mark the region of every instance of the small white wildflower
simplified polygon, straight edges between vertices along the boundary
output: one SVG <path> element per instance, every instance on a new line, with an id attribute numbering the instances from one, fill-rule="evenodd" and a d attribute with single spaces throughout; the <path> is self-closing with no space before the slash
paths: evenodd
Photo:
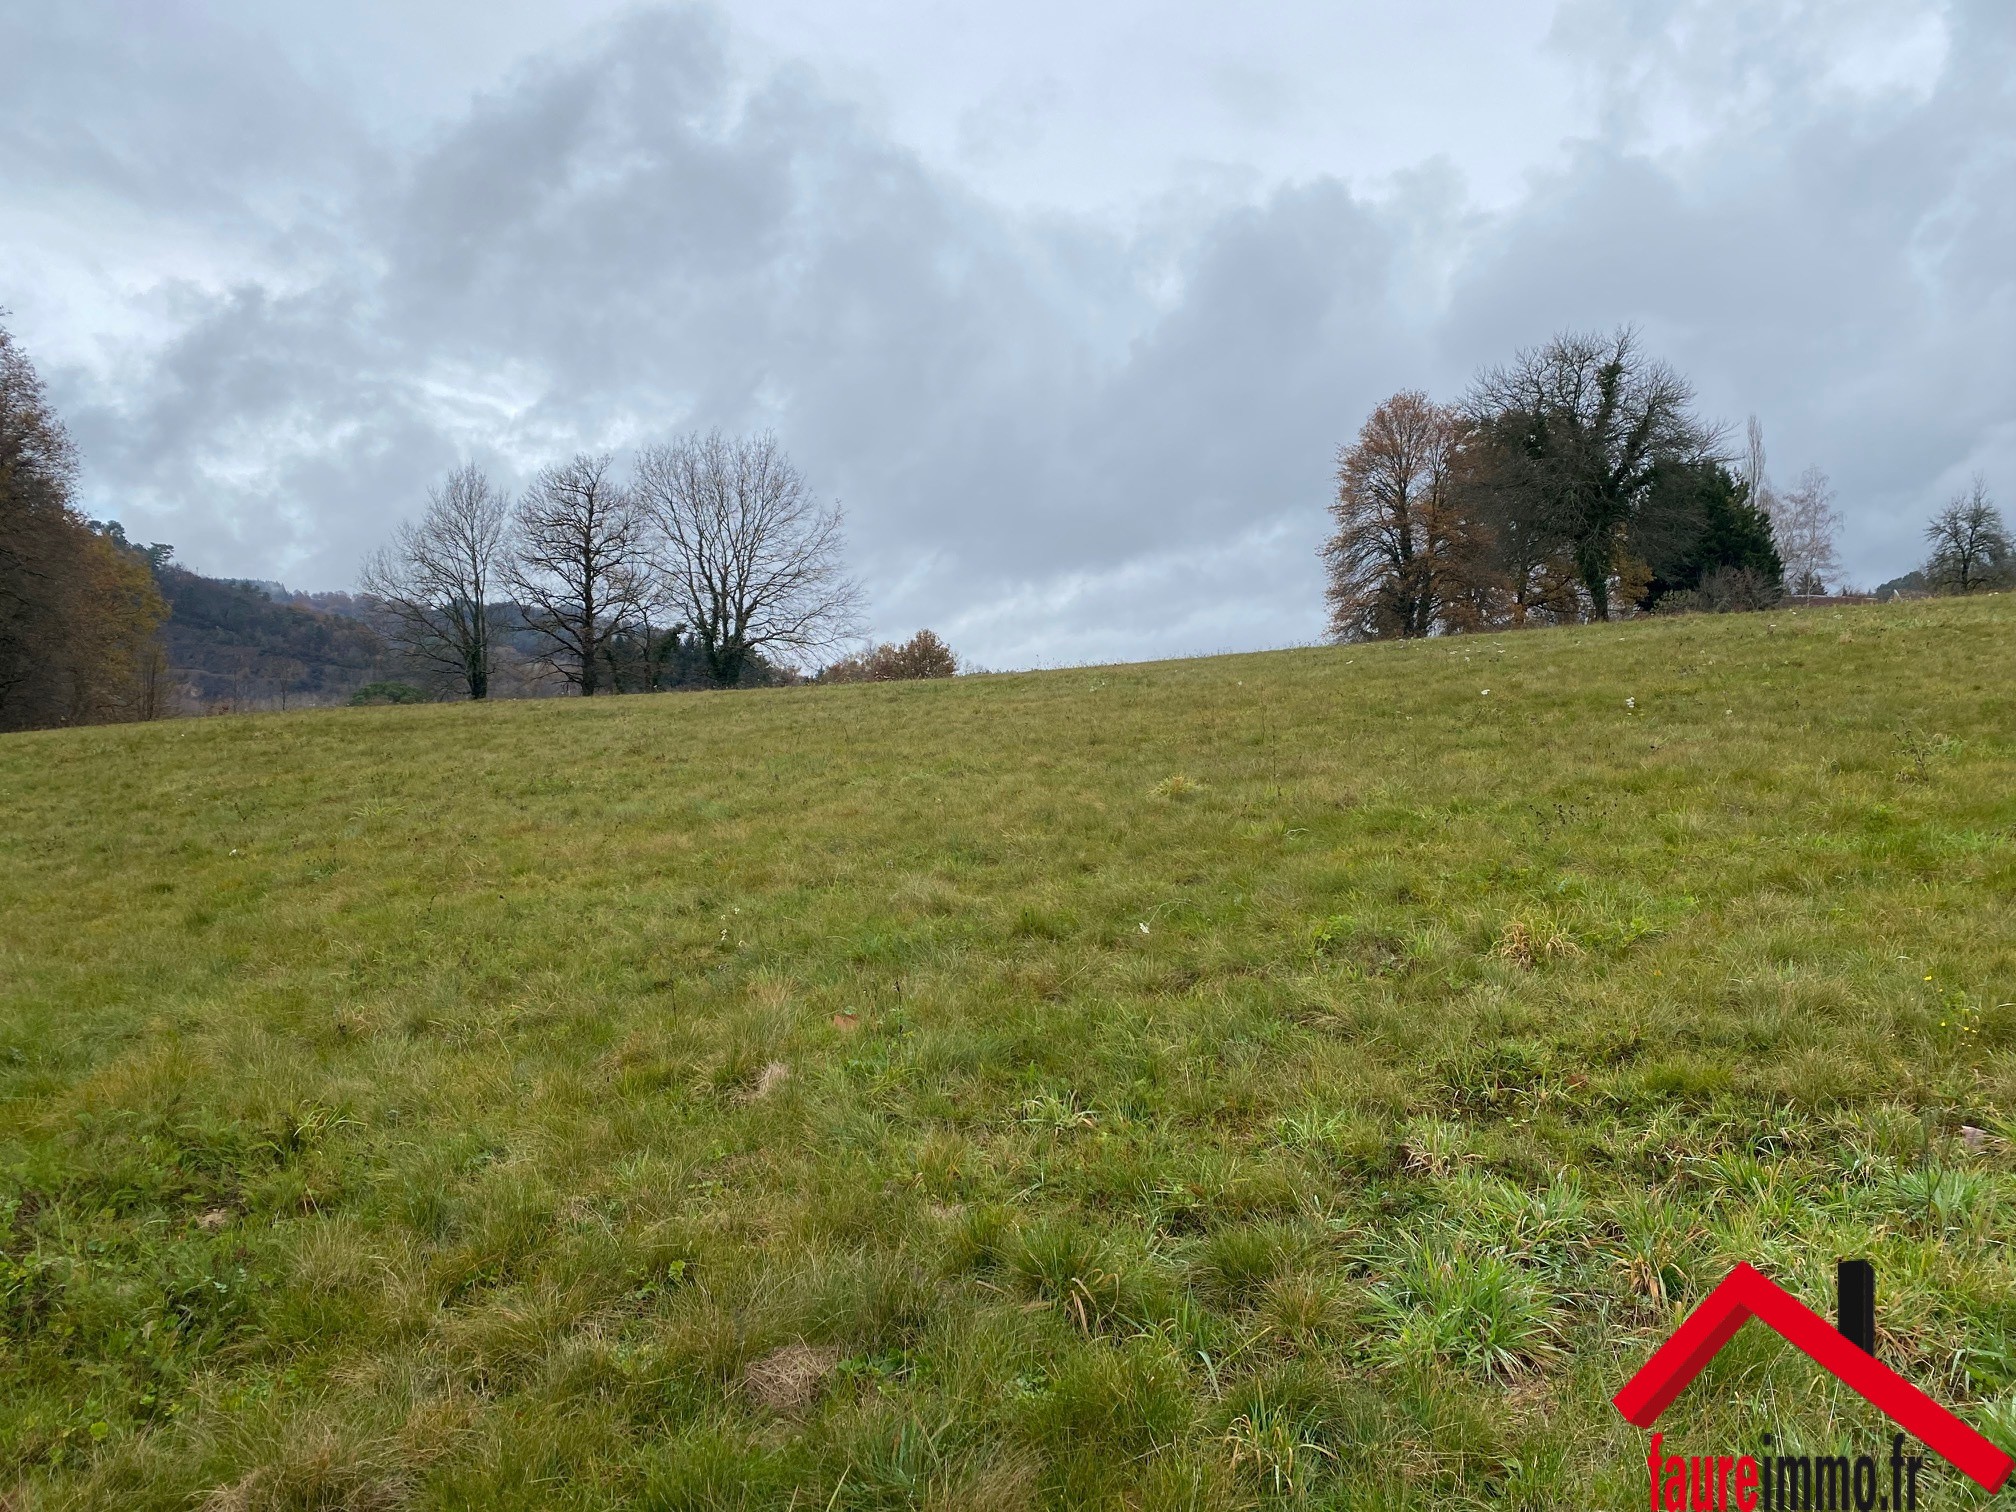
<path id="1" fill-rule="evenodd" d="M 1145 935 L 1150 934 L 1150 925 L 1145 921 L 1141 921 L 1138 926 L 1140 932 Z"/>
<path id="2" fill-rule="evenodd" d="M 1635 697 L 1626 697 L 1625 704 L 1627 710 L 1635 711 L 1636 706 Z"/>

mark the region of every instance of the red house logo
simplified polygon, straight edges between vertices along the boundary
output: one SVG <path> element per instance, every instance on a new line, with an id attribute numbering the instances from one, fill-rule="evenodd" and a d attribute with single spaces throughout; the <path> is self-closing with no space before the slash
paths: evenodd
<path id="1" fill-rule="evenodd" d="M 1988 1492 L 2000 1490 L 2016 1462 L 1987 1438 L 1881 1363 L 1873 1353 L 1873 1276 L 1865 1262 L 1844 1262 L 1842 1269 L 1842 1328 L 1835 1327 L 1746 1263 L 1741 1263 L 1691 1312 L 1675 1332 L 1613 1398 L 1613 1403 L 1632 1424 L 1647 1429 L 1749 1319 L 1758 1319 Z"/>

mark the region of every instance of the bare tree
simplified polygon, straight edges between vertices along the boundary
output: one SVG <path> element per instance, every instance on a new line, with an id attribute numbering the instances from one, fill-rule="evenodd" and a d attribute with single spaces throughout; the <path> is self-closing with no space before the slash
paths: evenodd
<path id="1" fill-rule="evenodd" d="M 1987 492 L 1985 478 L 1977 474 L 1968 493 L 1957 497 L 1931 521 L 1925 532 L 1933 550 L 1923 570 L 1930 587 L 1936 592 L 1964 594 L 2008 585 L 2016 576 L 2016 549 L 2009 528 Z"/>
<path id="2" fill-rule="evenodd" d="M 697 645 L 709 680 L 719 687 L 733 687 L 762 658 L 793 664 L 855 635 L 862 594 L 842 565 L 842 515 L 838 506 L 824 507 L 809 495 L 803 477 L 771 434 L 729 440 L 716 431 L 646 450 L 638 460 L 638 487 L 657 530 L 668 596 Z"/>
<path id="3" fill-rule="evenodd" d="M 1337 495 L 1330 508 L 1337 528 L 1324 547 L 1331 634 L 1341 640 L 1381 637 L 1419 638 L 1447 626 L 1452 610 L 1466 603 L 1477 563 L 1476 531 L 1459 506 L 1457 466 L 1467 428 L 1461 416 L 1418 392 L 1402 392 L 1383 402 L 1365 422 L 1354 445 L 1339 452 Z"/>
<path id="4" fill-rule="evenodd" d="M 1833 507 L 1835 495 L 1826 472 L 1811 466 L 1802 473 L 1792 489 L 1784 493 L 1768 492 L 1764 504 L 1771 521 L 1773 538 L 1783 563 L 1785 590 L 1796 595 L 1823 595 L 1840 572 L 1837 541 L 1842 518 Z"/>
<path id="5" fill-rule="evenodd" d="M 613 477 L 610 456 L 577 454 L 571 461 L 543 469 L 518 504 L 506 578 L 531 627 L 545 640 L 544 659 L 586 697 L 600 690 L 611 644 L 637 619 L 644 588 L 647 530 L 637 496 Z"/>
<path id="6" fill-rule="evenodd" d="M 1570 560 L 1597 620 L 1609 618 L 1612 577 L 1621 570 L 1628 532 L 1638 523 L 1661 464 L 1702 461 L 1714 454 L 1719 436 L 1692 415 L 1693 390 L 1675 371 L 1641 352 L 1635 331 L 1625 327 L 1608 337 L 1568 332 L 1479 376 L 1464 407 L 1493 451 L 1492 488 L 1500 496 L 1493 517 L 1526 518 Z"/>
<path id="7" fill-rule="evenodd" d="M 450 473 L 441 487 L 429 489 L 429 505 L 418 523 L 401 524 L 392 544 L 368 557 L 360 575 L 360 589 L 380 605 L 388 639 L 416 660 L 454 677 L 473 701 L 488 697 L 492 665 L 493 617 L 491 590 L 504 548 L 509 513 L 507 502 L 476 465 L 467 465 Z"/>

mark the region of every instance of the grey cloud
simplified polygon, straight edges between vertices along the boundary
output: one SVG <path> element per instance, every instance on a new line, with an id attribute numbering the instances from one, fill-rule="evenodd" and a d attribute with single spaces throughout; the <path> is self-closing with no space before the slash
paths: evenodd
<path id="1" fill-rule="evenodd" d="M 1826 37 L 1824 7 L 1753 6 L 1747 12 L 1781 32 L 1803 20 L 1803 45 L 1771 52 L 1769 119 L 1661 152 L 1590 143 L 1560 172 L 1546 175 L 1468 267 L 1449 308 L 1448 331 L 1473 362 L 1558 324 L 1636 320 L 1700 386 L 1708 408 L 1733 420 L 1760 412 L 1781 478 L 1810 463 L 1826 466 L 1842 489 L 1850 566 L 1869 582 L 1912 564 L 1922 520 L 1958 475 L 1984 466 L 2016 493 L 2016 451 L 2006 418 L 2016 412 L 2016 280 L 2010 198 L 1988 185 L 2010 182 L 2016 143 L 2016 98 L 2008 93 L 2016 36 L 2007 8 L 1981 4 L 1945 8 L 1938 16 L 1949 36 L 1943 70 L 1927 92 L 1887 86 L 1874 99 L 1839 82 L 1839 53 L 1811 40 Z M 1699 98 L 1731 63 L 1727 32 L 1744 32 L 1697 4 L 1674 1 L 1603 10 L 1636 18 L 1675 89 Z M 1591 67 L 1615 67 L 1617 56 L 1597 48 Z"/>
<path id="2" fill-rule="evenodd" d="M 117 11 L 86 3 L 0 9 L 0 49 L 7 102 L 0 110 L 0 153 L 9 201 L 95 202 L 184 222 L 206 218 L 253 230 L 274 213 L 353 193 L 375 156 L 370 139 L 342 100 L 304 80 L 277 49 L 240 30 L 219 24 L 205 7 L 181 0 Z"/>
<path id="3" fill-rule="evenodd" d="M 335 587 L 443 468 L 473 456 L 512 484 L 541 459 L 582 445 L 621 449 L 692 426 L 775 427 L 824 493 L 841 497 L 884 631 L 934 625 L 992 665 L 1291 643 L 1321 628 L 1316 557 L 1333 451 L 1380 395 L 1406 385 L 1453 392 L 1475 368 L 1560 326 L 1638 321 L 1729 418 L 1761 412 L 1782 474 L 1818 461 L 1842 483 L 1855 569 L 1872 579 L 1909 561 L 1917 521 L 1950 474 L 1987 465 L 2016 490 L 2009 195 L 2011 24 L 1987 4 L 1945 13 L 1948 60 L 1932 87 L 1842 85 L 1838 56 L 1817 45 L 1772 66 L 1768 111 L 1720 99 L 1712 81 L 1731 55 L 1688 0 L 1666 0 L 1600 20 L 1589 5 L 1565 10 L 1555 36 L 1595 81 L 1657 74 L 1699 118 L 1671 142 L 1619 111 L 1498 215 L 1472 208 L 1455 166 L 1433 162 L 1371 194 L 1330 178 L 1156 202 L 1134 225 L 1004 212 L 923 163 L 800 67 L 748 72 L 711 11 L 647 11 L 515 72 L 416 147 L 384 149 L 334 106 L 273 107 L 309 188 L 286 213 L 262 209 L 255 271 L 233 286 L 166 285 L 144 297 L 167 340 L 52 374 L 85 448 L 93 507 L 178 544 L 195 565 Z M 227 160 L 218 125 L 287 84 L 277 76 L 150 151 Z M 280 172 L 268 147 L 253 147 L 203 192 L 249 205 Z M 92 128 L 115 142 L 161 125 L 154 101 Z M 39 132 L 40 108 L 0 110 L 0 142 Z M 1741 11 L 1766 32 L 1818 12 L 1758 4 Z"/>

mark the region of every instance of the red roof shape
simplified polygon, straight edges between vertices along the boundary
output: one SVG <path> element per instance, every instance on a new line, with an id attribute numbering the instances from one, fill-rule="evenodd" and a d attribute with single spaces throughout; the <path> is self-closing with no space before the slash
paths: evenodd
<path id="1" fill-rule="evenodd" d="M 1613 1403 L 1632 1424 L 1647 1429 L 1750 1318 L 1758 1319 L 1990 1493 L 2000 1490 L 2016 1462 L 1986 1437 L 1850 1341 L 1831 1324 L 1748 1264 L 1739 1263 L 1613 1398 Z"/>

